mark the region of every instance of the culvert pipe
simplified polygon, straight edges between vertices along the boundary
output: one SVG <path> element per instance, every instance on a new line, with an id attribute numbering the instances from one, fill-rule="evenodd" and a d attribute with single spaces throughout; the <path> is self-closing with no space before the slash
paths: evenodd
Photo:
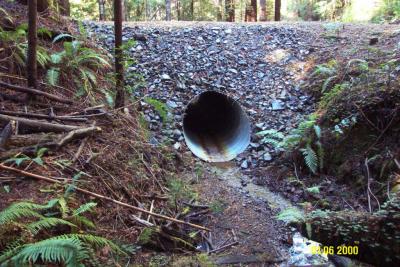
<path id="1" fill-rule="evenodd" d="M 250 135 L 251 131 L 250 122 L 246 114 L 240 105 L 235 100 L 224 94 L 214 91 L 207 91 L 198 95 L 187 105 L 183 119 L 183 130 L 185 141 L 187 145 L 194 155 L 205 161 L 212 162 L 225 162 L 234 159 L 237 155 L 245 150 L 250 142 Z"/>

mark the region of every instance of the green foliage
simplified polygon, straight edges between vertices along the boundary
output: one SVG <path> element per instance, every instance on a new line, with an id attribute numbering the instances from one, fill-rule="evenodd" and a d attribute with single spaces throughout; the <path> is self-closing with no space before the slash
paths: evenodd
<path id="1" fill-rule="evenodd" d="M 317 116 L 316 114 L 310 114 L 308 118 L 300 123 L 297 127 L 290 131 L 288 135 L 285 136 L 281 133 L 272 129 L 259 132 L 256 134 L 263 137 L 262 142 L 269 144 L 276 148 L 291 151 L 297 149 L 299 149 L 302 153 L 306 164 L 313 174 L 317 173 L 318 167 L 322 170 L 324 161 L 324 151 L 321 140 L 322 136 L 322 129 L 316 124 Z M 315 152 L 313 146 L 317 148 Z"/>
<path id="2" fill-rule="evenodd" d="M 372 17 L 372 22 L 379 23 L 387 22 L 391 22 L 400 19 L 400 1 L 396 0 L 381 0 L 382 3 L 380 8 L 373 18 Z"/>
<path id="3" fill-rule="evenodd" d="M 215 213 L 221 213 L 223 212 L 225 208 L 225 204 L 224 202 L 220 200 L 215 200 L 217 201 L 213 201 L 210 205 L 210 210 Z"/>
<path id="4" fill-rule="evenodd" d="M 160 116 L 163 122 L 167 122 L 169 121 L 169 117 L 168 112 L 169 114 L 169 109 L 167 105 L 164 103 L 156 99 L 148 97 L 146 97 L 145 96 L 144 101 L 153 107 L 157 112 Z"/>
<path id="5" fill-rule="evenodd" d="M 58 85 L 60 78 L 67 80 L 72 79 L 79 90 L 78 94 L 81 95 L 85 94 L 87 95 L 91 95 L 97 84 L 96 71 L 111 67 L 108 61 L 100 54 L 93 49 L 84 46 L 83 41 L 78 40 L 68 41 L 63 43 L 63 49 L 61 52 L 55 53 L 50 56 L 50 60 L 51 66 L 46 75 L 47 81 L 52 85 Z M 66 37 L 71 37 L 67 34 L 61 34 L 54 38 L 53 43 L 54 43 Z"/>
<path id="6" fill-rule="evenodd" d="M 52 199 L 45 205 L 28 202 L 18 202 L 11 205 L 4 210 L 0 212 L 0 227 L 3 228 L 9 225 L 14 225 L 25 230 L 20 233 L 21 237 L 15 237 L 14 241 L 0 251 L 0 266 L 25 266 L 33 264 L 52 263 L 58 264 L 62 263 L 66 266 L 76 267 L 77 266 L 85 266 L 85 261 L 88 261 L 96 257 L 94 250 L 109 247 L 113 252 L 127 255 L 116 244 L 105 238 L 89 234 L 84 234 L 82 230 L 81 226 L 86 224 L 79 224 L 83 218 L 88 221 L 94 226 L 92 222 L 81 215 L 91 210 L 96 204 L 91 202 L 82 205 L 76 209 L 70 209 L 66 200 L 62 197 L 58 199 Z M 57 233 L 58 226 L 66 226 L 70 229 L 79 229 L 80 234 L 70 233 L 52 236 L 48 233 Z M 7 234 L 7 232 L 1 232 L 0 234 Z"/>
<path id="7" fill-rule="evenodd" d="M 271 129 L 262 131 L 256 133 L 257 136 L 261 136 L 263 137 L 261 141 L 261 142 L 266 144 L 270 144 L 275 147 L 280 147 L 281 145 L 282 140 L 284 139 L 284 135 L 280 132 L 277 131 L 273 129 Z"/>
<path id="8" fill-rule="evenodd" d="M 182 180 L 180 179 L 173 178 L 168 181 L 168 185 L 171 204 L 174 204 L 177 209 L 177 206 L 178 202 L 196 197 L 195 193 L 189 185 Z"/>
<path id="9" fill-rule="evenodd" d="M 306 187 L 306 191 L 309 193 L 314 194 L 316 195 L 320 193 L 320 186 L 315 186 L 307 188 Z"/>
<path id="10" fill-rule="evenodd" d="M 343 83 L 341 84 L 335 84 L 333 88 L 329 91 L 324 93 L 320 100 L 319 104 L 319 108 L 324 109 L 322 108 L 327 108 L 329 104 L 331 104 L 345 89 L 349 88 L 349 84 L 347 83 Z"/>
<path id="11" fill-rule="evenodd" d="M 282 143 L 282 147 L 289 150 L 293 149 L 299 144 L 302 139 L 306 138 L 309 130 L 313 128 L 315 124 L 318 117 L 318 115 L 316 114 L 311 114 L 295 128 L 289 132 L 289 133 L 284 139 Z"/>
<path id="12" fill-rule="evenodd" d="M 29 160 L 34 162 L 42 166 L 44 165 L 44 163 L 42 159 L 43 155 L 49 150 L 46 148 L 38 148 L 36 152 L 36 156 L 33 158 L 23 154 L 20 154 L 16 156 L 6 160 L 5 162 L 13 162 L 19 166 L 24 162 Z"/>
<path id="13" fill-rule="evenodd" d="M 305 215 L 299 209 L 295 208 L 287 208 L 279 213 L 276 217 L 277 220 L 280 220 L 285 222 L 286 224 L 303 222 L 305 219 Z"/>
<path id="14" fill-rule="evenodd" d="M 13 222 L 23 217 L 28 217 L 43 218 L 43 216 L 38 212 L 40 211 L 48 208 L 48 205 L 41 205 L 29 202 L 18 202 L 11 205 L 2 211 L 0 213 L 0 225 L 2 225 Z"/>
<path id="15" fill-rule="evenodd" d="M 309 144 L 304 148 L 303 148 L 299 150 L 303 153 L 304 159 L 306 164 L 312 172 L 313 173 L 315 174 L 317 170 L 318 166 L 318 158 L 316 152 L 312 149 L 310 145 Z"/>
<path id="16" fill-rule="evenodd" d="M 27 40 L 27 24 L 23 23 L 16 27 L 15 31 L 9 31 L 3 30 L 0 26 L 0 45 L 4 50 L 1 52 L 5 55 L 10 59 L 13 64 L 15 63 L 21 69 L 25 67 L 26 58 L 28 45 Z M 37 62 L 39 67 L 43 68 L 47 65 L 49 61 L 49 57 L 45 48 L 38 46 L 37 49 Z M 41 28 L 37 30 L 45 31 L 46 30 Z"/>

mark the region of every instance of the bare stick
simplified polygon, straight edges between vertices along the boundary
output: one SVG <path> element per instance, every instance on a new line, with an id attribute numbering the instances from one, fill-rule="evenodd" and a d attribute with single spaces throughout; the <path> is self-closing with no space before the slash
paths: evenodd
<path id="1" fill-rule="evenodd" d="M 71 104 L 74 102 L 65 97 L 60 97 L 46 92 L 31 88 L 20 86 L 10 84 L 3 82 L 0 81 L 0 86 L 11 90 L 21 92 L 35 95 L 39 95 L 51 100 L 56 101 L 62 103 Z"/>
<path id="2" fill-rule="evenodd" d="M 208 228 L 180 220 L 163 215 L 151 212 L 141 208 L 110 198 L 87 190 L 79 187 L 74 186 L 74 189 L 79 192 L 101 199 L 109 201 L 121 206 L 126 207 L 133 210 L 145 213 L 158 218 L 189 226 L 200 230 L 211 231 Z M 0 164 L 0 168 L 18 173 L 22 175 L 40 180 L 43 180 L 48 182 L 66 185 L 65 183 L 56 180 L 51 178 L 36 174 L 32 173 L 26 171 Z"/>
<path id="3" fill-rule="evenodd" d="M 230 243 L 215 249 L 208 252 L 208 254 L 219 252 L 219 251 L 224 250 L 232 246 L 239 244 L 239 242 L 237 241 L 232 242 Z"/>
<path id="4" fill-rule="evenodd" d="M 34 129 L 46 132 L 66 132 L 79 129 L 81 128 L 77 126 L 67 125 L 66 125 L 51 123 L 23 118 L 5 115 L 0 115 L 0 121 L 8 121 L 6 122 L 13 120 L 18 122 L 19 124 L 19 128 L 26 126 L 29 128 L 34 128 Z"/>
<path id="5" fill-rule="evenodd" d="M 87 137 L 85 137 L 82 141 L 77 151 L 74 155 L 72 162 L 75 162 L 79 157 L 82 152 L 87 140 Z"/>
<path id="6" fill-rule="evenodd" d="M 66 117 L 64 116 L 51 116 L 43 114 L 30 113 L 18 112 L 2 110 L 0 110 L 0 114 L 14 116 L 22 117 L 35 118 L 51 120 L 73 121 L 78 122 L 86 122 L 87 120 L 87 118 Z"/>

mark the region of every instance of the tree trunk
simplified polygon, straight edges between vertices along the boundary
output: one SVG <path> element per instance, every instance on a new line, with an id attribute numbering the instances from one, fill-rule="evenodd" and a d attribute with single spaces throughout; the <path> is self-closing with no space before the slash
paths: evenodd
<path id="1" fill-rule="evenodd" d="M 222 0 L 217 0 L 219 1 L 215 1 L 215 3 L 217 6 L 217 21 L 222 21 L 223 17 L 223 13 L 222 9 L 223 5 Z"/>
<path id="2" fill-rule="evenodd" d="M 98 0 L 99 10 L 99 20 L 102 21 L 106 20 L 105 13 L 105 0 Z"/>
<path id="3" fill-rule="evenodd" d="M 275 21 L 280 21 L 281 19 L 281 0 L 275 0 L 275 10 L 274 17 Z"/>
<path id="4" fill-rule="evenodd" d="M 171 19 L 171 0 L 165 0 L 166 10 L 166 15 L 165 19 L 166 21 L 170 21 Z"/>
<path id="5" fill-rule="evenodd" d="M 36 1 L 37 3 L 37 10 L 38 12 L 42 12 L 49 8 L 49 0 L 38 0 Z M 24 5 L 28 5 L 29 0 L 16 0 L 20 3 Z"/>
<path id="6" fill-rule="evenodd" d="M 190 15 L 192 22 L 194 19 L 194 0 L 191 0 L 190 5 Z"/>
<path id="7" fill-rule="evenodd" d="M 177 19 L 179 21 L 181 17 L 180 14 L 181 16 L 180 11 L 180 1 L 178 0 L 176 0 L 176 5 Z"/>
<path id="8" fill-rule="evenodd" d="M 325 246 L 333 246 L 337 255 L 337 246 L 345 245 L 358 247 L 358 251 L 357 255 L 345 255 L 348 257 L 352 257 L 367 263 L 378 266 L 400 266 L 400 195 L 393 197 L 392 201 L 385 203 L 380 211 L 373 213 L 348 211 L 330 212 L 321 211 L 312 213 L 306 218 L 305 223 L 302 223 L 300 231 L 311 239 L 321 243 Z"/>
<path id="9" fill-rule="evenodd" d="M 38 12 L 42 12 L 48 9 L 50 5 L 49 0 L 37 0 L 37 10 Z M 28 4 L 29 2 L 31 0 L 28 0 Z"/>
<path id="10" fill-rule="evenodd" d="M 266 10 L 266 0 L 260 0 L 260 16 L 259 20 L 262 21 L 267 21 Z"/>
<path id="11" fill-rule="evenodd" d="M 26 66 L 27 64 L 27 83 L 28 87 L 37 88 L 37 0 L 29 0 L 28 3 L 28 42 L 27 61 Z"/>
<path id="12" fill-rule="evenodd" d="M 59 13 L 64 16 L 70 16 L 70 5 L 69 0 L 58 0 L 59 8 Z"/>
<path id="13" fill-rule="evenodd" d="M 122 21 L 123 11 L 122 0 L 114 0 L 114 20 L 115 42 L 115 67 L 116 85 L 116 89 L 115 108 L 119 108 L 124 106 L 124 88 L 123 61 L 122 38 Z"/>
<path id="14" fill-rule="evenodd" d="M 257 0 L 251 0 L 250 5 L 248 5 L 246 6 L 245 21 L 250 22 L 256 22 L 257 20 Z"/>
<path id="15" fill-rule="evenodd" d="M 225 0 L 225 7 L 226 21 L 230 22 L 234 22 L 235 20 L 235 0 Z"/>

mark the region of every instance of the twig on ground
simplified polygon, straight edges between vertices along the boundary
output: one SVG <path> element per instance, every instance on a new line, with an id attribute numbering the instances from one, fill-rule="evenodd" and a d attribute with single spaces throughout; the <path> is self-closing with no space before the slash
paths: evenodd
<path id="1" fill-rule="evenodd" d="M 6 88 L 10 90 L 26 93 L 32 94 L 35 95 L 39 95 L 51 100 L 59 102 L 68 104 L 72 104 L 74 102 L 65 97 L 60 97 L 43 91 L 31 88 L 20 86 L 10 84 L 3 82 L 0 81 L 0 86 Z"/>
<path id="2" fill-rule="evenodd" d="M 237 241 L 232 242 L 230 243 L 215 249 L 208 252 L 208 254 L 216 253 L 231 247 L 240 243 Z"/>
<path id="3" fill-rule="evenodd" d="M 161 214 L 150 212 L 144 209 L 137 207 L 131 205 L 111 198 L 103 195 L 98 194 L 82 188 L 74 186 L 74 189 L 79 192 L 95 197 L 100 199 L 109 201 L 121 206 L 137 211 L 145 213 L 151 215 L 155 217 L 180 224 L 186 225 L 200 230 L 211 231 L 208 228 L 180 220 L 166 216 Z M 44 176 L 32 173 L 25 171 L 12 167 L 7 166 L 1 163 L 0 168 L 6 170 L 18 173 L 25 176 L 53 183 L 61 184 L 62 185 L 66 185 L 66 184 L 57 180 Z"/>
<path id="4" fill-rule="evenodd" d="M 87 118 L 72 117 L 62 116 L 52 116 L 43 114 L 31 113 L 19 112 L 3 110 L 0 110 L 0 114 L 14 116 L 20 117 L 35 118 L 50 120 L 70 121 L 79 122 L 86 122 L 87 120 Z"/>
<path id="5" fill-rule="evenodd" d="M 18 125 L 19 128 L 24 127 L 32 128 L 39 131 L 44 132 L 66 132 L 76 130 L 81 128 L 79 126 L 67 125 L 52 123 L 42 121 L 34 120 L 23 118 L 13 116 L 3 115 L 0 114 L 0 121 L 4 121 L 6 122 L 10 121 L 14 121 L 18 122 L 19 126 Z"/>

